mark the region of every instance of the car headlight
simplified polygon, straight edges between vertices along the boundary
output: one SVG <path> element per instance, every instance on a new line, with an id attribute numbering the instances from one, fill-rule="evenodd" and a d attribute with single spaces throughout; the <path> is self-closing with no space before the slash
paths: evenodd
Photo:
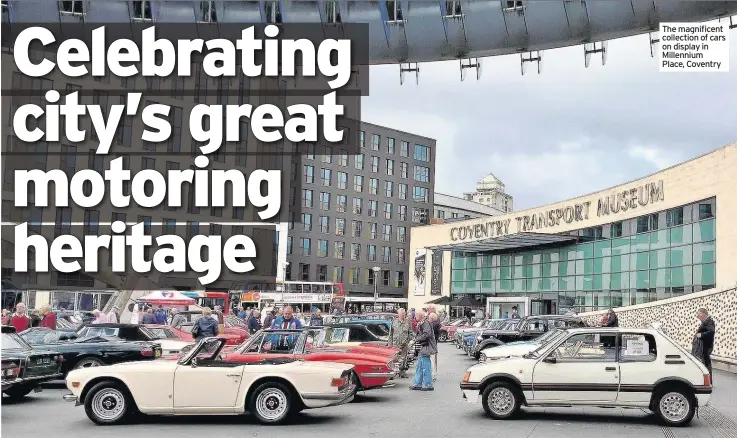
<path id="1" fill-rule="evenodd" d="M 479 363 L 483 363 L 486 362 L 487 358 L 488 357 L 484 354 L 481 354 L 479 359 Z"/>

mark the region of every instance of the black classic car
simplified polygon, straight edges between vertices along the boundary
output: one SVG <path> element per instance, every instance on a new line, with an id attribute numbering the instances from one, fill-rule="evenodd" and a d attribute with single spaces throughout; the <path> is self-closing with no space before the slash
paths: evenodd
<path id="1" fill-rule="evenodd" d="M 365 342 L 385 344 L 387 343 L 390 331 L 390 324 L 386 321 L 374 320 L 376 321 L 363 321 L 359 322 L 331 324 L 325 327 L 331 332 L 332 343 L 339 342 Z"/>
<path id="2" fill-rule="evenodd" d="M 115 338 L 99 336 L 79 337 L 74 333 L 52 330 L 45 328 L 30 328 L 19 335 L 29 344 L 37 348 L 44 348 L 56 351 L 62 355 L 64 360 L 61 372 L 65 375 L 70 371 L 78 368 L 107 365 L 125 362 L 156 359 L 162 355 L 161 346 L 151 342 L 135 342 L 125 341 Z"/>
<path id="3" fill-rule="evenodd" d="M 571 328 L 586 327 L 585 323 L 580 317 L 563 315 L 538 315 L 521 318 L 518 322 L 504 325 L 501 329 L 488 329 L 478 332 L 472 346 L 468 351 L 469 355 L 478 360 L 483 349 L 499 345 L 503 345 L 510 342 L 532 340 L 544 334 L 550 330 L 558 328 L 564 329 Z"/>
<path id="4" fill-rule="evenodd" d="M 35 349 L 16 333 L 15 328 L 10 326 L 2 326 L 2 392 L 13 400 L 22 398 L 34 390 L 40 391 L 40 384 L 47 381 L 62 378 L 62 369 L 63 357 L 58 353 L 54 351 Z"/>

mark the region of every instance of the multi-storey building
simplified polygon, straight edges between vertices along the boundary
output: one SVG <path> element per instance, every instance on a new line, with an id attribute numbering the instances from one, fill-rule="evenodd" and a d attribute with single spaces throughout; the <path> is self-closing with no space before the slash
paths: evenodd
<path id="1" fill-rule="evenodd" d="M 492 174 L 489 174 L 476 183 L 476 192 L 464 193 L 464 199 L 490 207 L 496 210 L 498 215 L 513 211 L 513 197 L 505 192 L 505 187 L 504 183 Z"/>
<path id="2" fill-rule="evenodd" d="M 293 195 L 299 213 L 292 213 L 287 249 L 287 278 L 293 280 L 342 282 L 351 303 L 373 303 L 375 287 L 379 295 L 378 304 L 396 304 L 406 302 L 409 267 L 409 230 L 415 224 L 428 224 L 434 201 L 435 150 L 436 140 L 368 123 L 362 123 L 359 139 L 360 154 L 350 155 L 338 145 L 327 147 L 318 145 L 294 158 L 292 172 L 301 174 L 301 193 Z"/>
<path id="3" fill-rule="evenodd" d="M 497 215 L 502 213 L 498 209 L 469 200 L 441 193 L 435 191 L 434 204 L 433 223 L 438 222 L 443 222 Z"/>

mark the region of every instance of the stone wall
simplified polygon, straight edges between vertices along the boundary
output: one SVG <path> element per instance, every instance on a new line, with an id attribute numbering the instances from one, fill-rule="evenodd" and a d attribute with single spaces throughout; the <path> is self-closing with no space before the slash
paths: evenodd
<path id="1" fill-rule="evenodd" d="M 700 323 L 696 316 L 698 308 L 706 308 L 714 320 L 716 325 L 715 347 L 712 355 L 715 360 L 723 359 L 727 363 L 737 363 L 737 288 L 722 290 L 712 290 L 689 294 L 684 296 L 650 303 L 613 309 L 617 314 L 620 327 L 633 327 L 644 328 L 655 322 L 661 324 L 661 329 L 676 340 L 690 351 L 694 334 Z M 599 325 L 604 312 L 599 311 L 580 314 L 589 325 Z"/>

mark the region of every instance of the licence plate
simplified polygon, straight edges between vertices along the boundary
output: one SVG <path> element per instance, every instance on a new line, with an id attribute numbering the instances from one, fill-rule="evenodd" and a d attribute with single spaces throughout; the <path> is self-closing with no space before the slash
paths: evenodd
<path id="1" fill-rule="evenodd" d="M 48 364 L 50 363 L 50 359 L 48 358 L 40 358 L 38 359 L 37 360 L 37 364 Z"/>
<path id="2" fill-rule="evenodd" d="M 156 350 L 155 352 L 155 356 L 156 358 L 160 357 L 162 353 L 161 354 L 161 350 Z"/>

